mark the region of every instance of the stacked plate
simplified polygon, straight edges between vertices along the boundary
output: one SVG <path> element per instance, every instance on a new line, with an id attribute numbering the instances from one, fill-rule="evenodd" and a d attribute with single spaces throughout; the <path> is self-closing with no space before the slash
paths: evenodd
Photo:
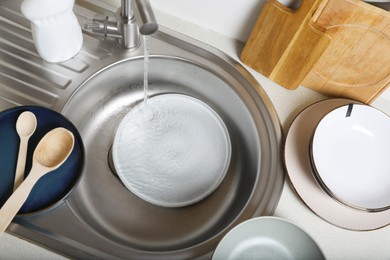
<path id="1" fill-rule="evenodd" d="M 285 163 L 291 181 L 297 193 L 310 209 L 325 220 L 339 227 L 354 230 L 372 230 L 388 225 L 390 221 L 390 164 L 388 158 L 390 151 L 390 118 L 382 112 L 367 105 L 359 104 L 353 101 L 344 99 L 329 99 L 311 105 L 298 115 L 290 127 L 286 140 L 285 149 Z"/>
<path id="2" fill-rule="evenodd" d="M 314 132 L 311 144 L 311 160 L 315 175 L 321 186 L 328 194 L 346 205 L 362 210 L 379 211 L 389 208 L 390 202 L 390 164 L 388 159 L 390 154 L 390 120 L 387 115 L 378 110 L 366 105 L 356 104 L 351 104 L 335 108 L 321 119 Z"/>

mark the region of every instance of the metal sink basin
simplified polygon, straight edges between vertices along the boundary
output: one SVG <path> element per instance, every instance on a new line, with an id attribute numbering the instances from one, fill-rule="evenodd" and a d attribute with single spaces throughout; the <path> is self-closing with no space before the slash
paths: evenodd
<path id="1" fill-rule="evenodd" d="M 150 94 L 179 93 L 190 95 L 207 103 L 220 115 L 229 130 L 232 146 L 232 158 L 226 177 L 218 189 L 202 201 L 186 207 L 176 208 L 158 207 L 143 201 L 128 191 L 110 167 L 109 156 L 116 128 L 123 116 L 138 102 L 143 99 L 143 46 L 133 51 L 124 51 L 111 40 L 102 40 L 85 32 L 83 49 L 75 58 L 62 64 L 49 64 L 40 60 L 33 47 L 27 22 L 18 13 L 18 1 L 0 1 L 0 56 L 0 109 L 21 105 L 42 105 L 61 112 L 76 125 L 84 141 L 86 156 L 86 163 L 81 180 L 63 204 L 42 214 L 16 218 L 8 231 L 66 256 L 74 258 L 143 259 L 165 258 L 170 259 L 211 258 L 214 249 L 225 234 L 236 225 L 252 217 L 272 214 L 278 202 L 284 182 L 281 158 L 281 130 L 278 119 L 268 97 L 251 75 L 239 64 L 220 51 L 177 33 L 164 28 L 151 38 L 150 75 Z M 80 16 L 91 11 L 79 5 L 76 10 Z"/>

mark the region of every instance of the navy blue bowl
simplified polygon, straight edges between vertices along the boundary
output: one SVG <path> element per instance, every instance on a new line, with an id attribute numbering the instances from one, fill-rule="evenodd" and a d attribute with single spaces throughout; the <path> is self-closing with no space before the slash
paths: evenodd
<path id="1" fill-rule="evenodd" d="M 37 121 L 37 127 L 35 133 L 29 138 L 25 172 L 25 177 L 30 172 L 34 150 L 41 139 L 47 132 L 57 127 L 64 127 L 73 133 L 75 138 L 74 148 L 67 160 L 57 169 L 43 176 L 35 185 L 26 201 L 17 214 L 20 215 L 36 213 L 54 206 L 63 201 L 77 183 L 82 173 L 84 162 L 84 147 L 81 137 L 76 128 L 69 120 L 59 113 L 49 109 L 37 106 L 20 106 L 0 112 L 0 206 L 3 205 L 13 192 L 13 186 L 19 147 L 19 137 L 16 131 L 16 122 L 20 114 L 25 111 L 29 111 L 35 114 Z"/>

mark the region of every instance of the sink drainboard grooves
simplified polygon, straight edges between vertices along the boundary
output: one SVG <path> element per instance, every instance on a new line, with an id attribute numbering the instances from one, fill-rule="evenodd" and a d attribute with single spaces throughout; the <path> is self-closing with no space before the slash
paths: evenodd
<path id="1" fill-rule="evenodd" d="M 85 44 L 78 57 L 59 64 L 51 64 L 43 61 L 37 53 L 33 42 L 30 27 L 30 23 L 19 13 L 20 0 L 17 4 L 12 1 L 0 1 L 0 87 L 0 110 L 23 104 L 34 105 L 39 105 L 47 107 L 55 107 L 60 95 L 69 88 L 74 87 L 73 78 L 79 78 L 89 67 L 93 60 L 99 60 L 110 55 L 109 50 L 96 46 L 99 42 L 95 40 Z M 84 37 L 93 39 L 89 36 Z"/>

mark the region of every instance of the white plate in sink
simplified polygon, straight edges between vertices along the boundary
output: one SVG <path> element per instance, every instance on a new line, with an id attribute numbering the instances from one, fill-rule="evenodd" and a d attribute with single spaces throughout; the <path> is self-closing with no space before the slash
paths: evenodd
<path id="1" fill-rule="evenodd" d="M 166 207 L 182 207 L 198 202 L 212 193 L 222 182 L 230 164 L 231 152 L 231 145 L 228 130 L 221 118 L 212 108 L 202 101 L 186 95 L 178 94 L 161 94 L 148 99 L 146 105 L 142 101 L 128 112 L 121 122 L 116 133 L 112 149 L 112 157 L 115 169 L 123 184 L 133 193 L 142 199 L 156 205 Z"/>

